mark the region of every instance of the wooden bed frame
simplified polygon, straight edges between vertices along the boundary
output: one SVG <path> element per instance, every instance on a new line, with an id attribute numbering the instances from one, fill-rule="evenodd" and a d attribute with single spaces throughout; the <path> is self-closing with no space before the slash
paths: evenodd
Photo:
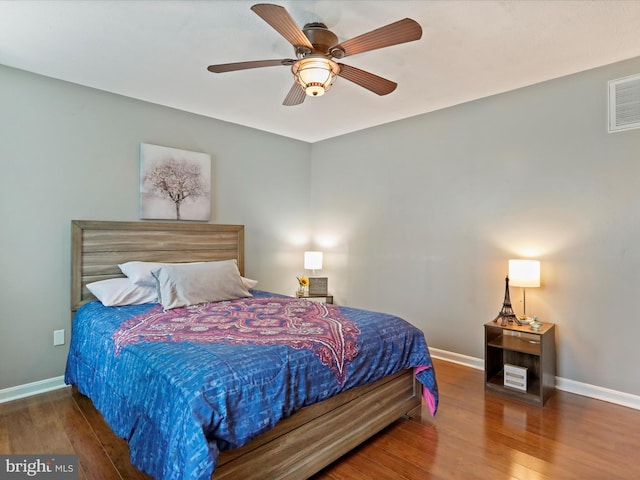
<path id="1" fill-rule="evenodd" d="M 319 403 L 305 408 L 281 422 L 272 430 L 263 434 L 242 448 L 220 453 L 213 479 L 305 479 L 317 472 L 402 416 L 419 414 L 421 409 L 421 389 L 409 369 L 365 386 L 355 388 Z M 236 259 L 241 273 L 244 274 L 244 225 L 228 225 L 144 222 L 83 221 L 76 220 L 72 222 L 71 287 L 71 310 L 75 312 L 82 304 L 95 299 L 86 288 L 87 283 L 110 278 L 123 277 L 117 265 L 129 261 L 185 262 Z"/>

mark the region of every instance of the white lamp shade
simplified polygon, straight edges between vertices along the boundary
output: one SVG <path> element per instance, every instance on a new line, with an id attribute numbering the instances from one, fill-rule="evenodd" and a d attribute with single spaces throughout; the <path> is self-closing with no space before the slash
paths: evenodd
<path id="1" fill-rule="evenodd" d="M 540 262 L 537 260 L 511 259 L 513 260 L 509 260 L 509 271 L 508 276 L 510 285 L 518 287 L 540 287 Z"/>
<path id="2" fill-rule="evenodd" d="M 309 96 L 320 96 L 330 89 L 340 71 L 338 64 L 321 55 L 306 57 L 295 62 L 292 66 L 292 71 L 296 81 Z"/>
<path id="3" fill-rule="evenodd" d="M 323 253 L 319 251 L 308 251 L 304 253 L 304 268 L 310 270 L 317 270 L 322 269 Z"/>

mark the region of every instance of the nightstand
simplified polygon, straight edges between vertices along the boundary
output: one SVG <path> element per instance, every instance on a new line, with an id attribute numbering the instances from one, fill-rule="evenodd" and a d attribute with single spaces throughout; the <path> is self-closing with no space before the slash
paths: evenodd
<path id="1" fill-rule="evenodd" d="M 330 294 L 325 295 L 311 294 L 299 294 L 295 293 L 298 298 L 302 298 L 307 299 L 312 301 L 316 301 L 324 303 L 333 304 L 333 295 L 328 295 Z"/>
<path id="2" fill-rule="evenodd" d="M 502 326 L 493 321 L 485 324 L 485 391 L 492 391 L 515 399 L 542 406 L 552 394 L 555 388 L 556 363 L 555 352 L 555 325 L 551 323 L 543 323 L 538 331 L 532 330 L 529 325 L 520 326 L 513 324 Z"/>

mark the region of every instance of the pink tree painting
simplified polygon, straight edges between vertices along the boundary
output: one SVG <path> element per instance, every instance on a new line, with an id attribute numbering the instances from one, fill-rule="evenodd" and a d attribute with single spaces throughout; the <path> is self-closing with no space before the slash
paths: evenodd
<path id="1" fill-rule="evenodd" d="M 211 157 L 207 154 L 141 143 L 140 152 L 140 219 L 209 220 L 211 211 Z"/>

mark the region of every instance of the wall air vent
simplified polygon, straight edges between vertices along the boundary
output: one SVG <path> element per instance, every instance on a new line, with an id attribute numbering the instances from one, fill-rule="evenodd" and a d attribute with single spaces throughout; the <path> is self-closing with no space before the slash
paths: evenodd
<path id="1" fill-rule="evenodd" d="M 614 132 L 637 128 L 640 128 L 640 74 L 615 80 L 609 81 L 609 133 Z"/>

